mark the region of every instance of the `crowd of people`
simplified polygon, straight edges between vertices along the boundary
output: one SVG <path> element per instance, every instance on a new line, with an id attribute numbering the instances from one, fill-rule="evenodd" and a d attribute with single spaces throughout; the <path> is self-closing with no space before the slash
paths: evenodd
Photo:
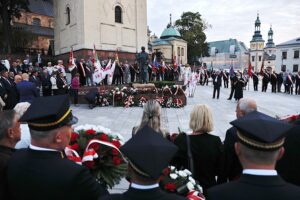
<path id="1" fill-rule="evenodd" d="M 300 199 L 300 166 L 299 157 L 300 153 L 299 142 L 300 120 L 299 116 L 291 123 L 273 118 L 258 111 L 258 106 L 254 100 L 243 98 L 238 101 L 236 109 L 236 115 L 237 119 L 231 122 L 232 127 L 226 131 L 226 136 L 224 142 L 217 136 L 210 134 L 215 127 L 212 110 L 206 105 L 195 105 L 191 113 L 189 124 L 192 133 L 169 134 L 167 130 L 162 129 L 161 122 L 161 108 L 158 102 L 150 99 L 145 105 L 140 125 L 133 128 L 132 138 L 123 145 L 120 150 L 128 159 L 128 179 L 130 183 L 130 189 L 123 194 L 109 195 L 107 190 L 101 186 L 84 166 L 79 165 L 65 158 L 64 149 L 69 143 L 72 127 L 79 120 L 71 113 L 68 95 L 58 95 L 50 97 L 39 98 L 31 103 L 20 103 L 12 110 L 0 111 L 0 194 L 2 199 L 76 199 L 184 199 L 184 197 L 169 194 L 162 191 L 159 187 L 159 178 L 163 169 L 169 165 L 173 165 L 178 169 L 189 169 L 203 188 L 203 192 L 207 199 Z"/>

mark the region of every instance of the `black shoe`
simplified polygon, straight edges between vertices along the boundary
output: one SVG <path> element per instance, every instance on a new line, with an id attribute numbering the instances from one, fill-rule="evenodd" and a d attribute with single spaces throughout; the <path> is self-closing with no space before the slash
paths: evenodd
<path id="1" fill-rule="evenodd" d="M 226 99 L 229 100 L 231 100 L 231 98 Z"/>

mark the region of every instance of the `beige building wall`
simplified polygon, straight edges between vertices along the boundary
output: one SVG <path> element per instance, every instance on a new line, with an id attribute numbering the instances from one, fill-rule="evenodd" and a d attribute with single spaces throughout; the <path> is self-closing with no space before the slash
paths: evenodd
<path id="1" fill-rule="evenodd" d="M 55 38 L 55 49 L 56 55 L 69 52 L 71 45 L 74 50 L 85 49 L 93 49 L 93 45 L 95 44 L 97 50 L 114 51 L 118 50 L 123 52 L 136 53 L 143 46 L 147 46 L 147 0 L 118 0 L 114 1 L 102 0 L 55 0 L 54 6 L 55 6 L 56 21 Z M 120 6 L 122 10 L 122 23 L 115 23 L 115 7 Z M 66 26 L 66 8 L 69 4 L 71 11 L 71 24 Z"/>
<path id="2" fill-rule="evenodd" d="M 264 42 L 252 42 L 250 45 L 250 56 L 251 66 L 254 67 L 254 71 L 256 72 L 260 72 L 264 56 Z M 254 60 L 253 58 L 254 56 Z M 260 58 L 262 59 L 259 59 Z"/>

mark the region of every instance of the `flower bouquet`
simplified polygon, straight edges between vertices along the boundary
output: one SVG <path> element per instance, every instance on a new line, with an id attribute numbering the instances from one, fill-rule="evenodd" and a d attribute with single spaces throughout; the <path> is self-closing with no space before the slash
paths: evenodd
<path id="1" fill-rule="evenodd" d="M 120 135 L 113 135 L 110 130 L 101 126 L 86 125 L 82 126 L 75 128 L 71 138 L 70 145 L 66 148 L 65 152 L 68 158 L 76 163 L 81 164 L 87 167 L 91 172 L 98 182 L 104 185 L 105 187 L 110 188 L 119 183 L 122 178 L 125 177 L 127 170 L 127 165 L 119 149 L 123 141 L 123 137 Z"/>
<path id="2" fill-rule="evenodd" d="M 164 191 L 172 193 L 175 193 L 179 195 L 184 196 L 191 200 L 205 200 L 205 198 L 202 193 L 202 187 L 195 181 L 191 175 L 193 174 L 188 170 L 187 169 L 178 171 L 175 167 L 172 166 L 165 169 L 164 168 L 163 174 L 160 178 L 160 186 Z"/>
<path id="3" fill-rule="evenodd" d="M 125 100 L 124 103 L 124 107 L 127 108 L 128 108 L 134 105 L 134 96 L 133 95 L 129 95 Z"/>

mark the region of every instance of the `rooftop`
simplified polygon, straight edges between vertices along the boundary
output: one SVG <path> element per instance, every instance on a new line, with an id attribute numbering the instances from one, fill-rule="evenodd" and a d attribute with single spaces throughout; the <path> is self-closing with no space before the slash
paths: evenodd
<path id="1" fill-rule="evenodd" d="M 279 46 L 288 46 L 295 45 L 300 46 L 300 37 L 293 39 L 283 43 L 276 45 Z"/>
<path id="2" fill-rule="evenodd" d="M 217 51 L 217 53 L 230 53 L 230 47 L 231 45 L 235 45 L 235 52 L 248 51 L 248 49 L 244 43 L 239 41 L 235 39 L 231 39 L 227 40 L 217 41 L 212 42 L 208 42 L 209 48 L 215 47 Z"/>
<path id="3" fill-rule="evenodd" d="M 179 32 L 173 27 L 172 26 L 170 27 L 165 29 L 161 35 L 160 39 L 161 37 L 161 39 L 165 39 L 170 37 L 181 38 L 181 36 Z"/>
<path id="4" fill-rule="evenodd" d="M 38 14 L 47 16 L 54 17 L 54 11 L 53 4 L 53 0 L 29 0 L 29 3 L 28 8 L 29 12 L 36 13 Z"/>

